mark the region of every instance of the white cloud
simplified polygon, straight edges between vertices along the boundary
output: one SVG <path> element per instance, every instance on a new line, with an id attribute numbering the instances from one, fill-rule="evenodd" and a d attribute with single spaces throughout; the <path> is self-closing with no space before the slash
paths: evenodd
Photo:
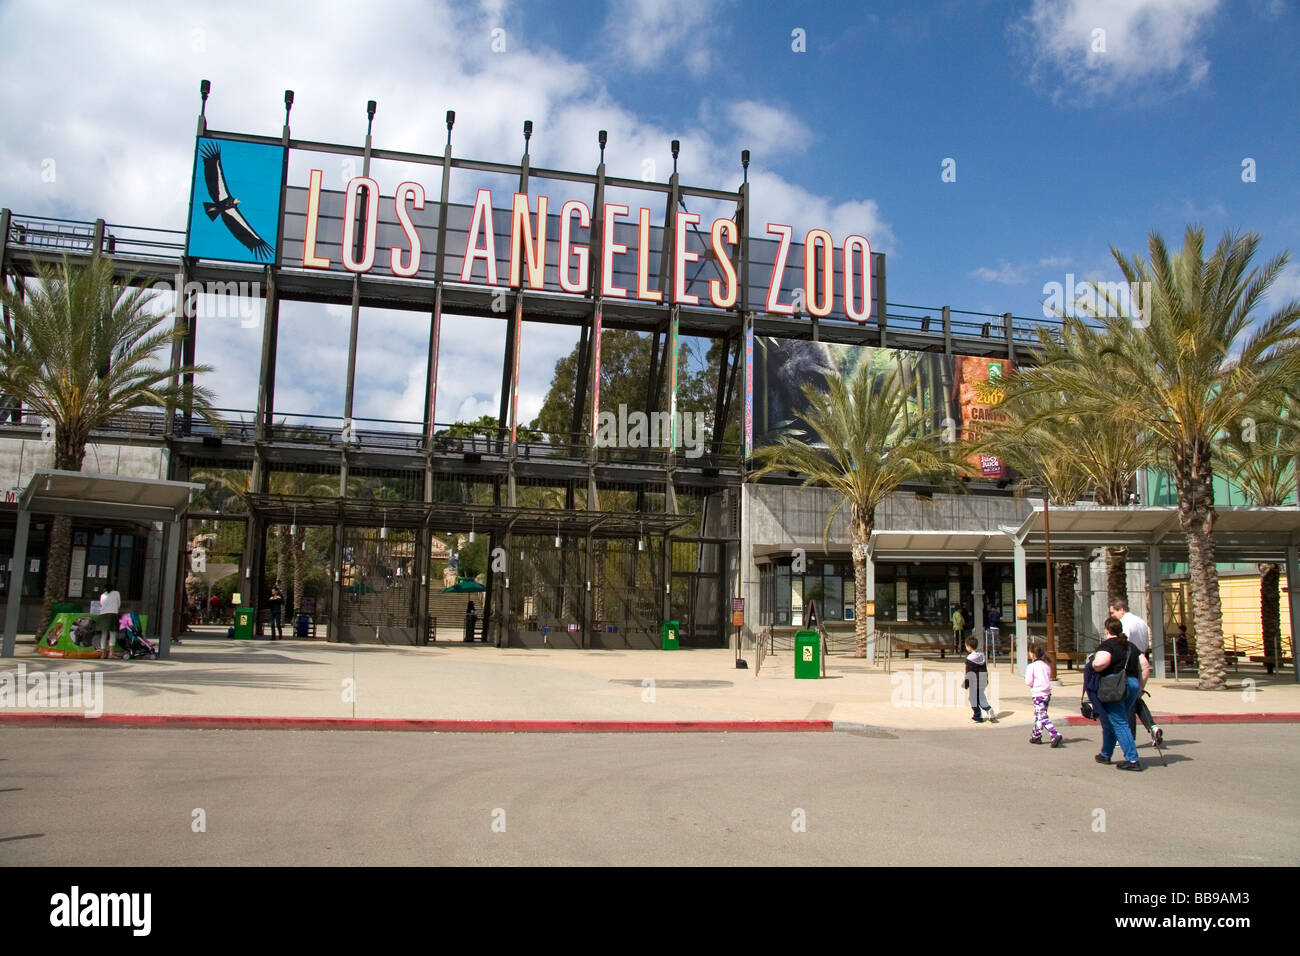
<path id="1" fill-rule="evenodd" d="M 754 148 L 752 234 L 761 238 L 766 220 L 869 237 L 877 251 L 889 251 L 893 234 L 875 199 L 831 199 L 764 168 L 764 159 L 807 139 L 807 128 L 782 108 L 756 100 L 713 102 L 708 115 L 680 116 L 673 130 L 648 121 L 614 99 L 586 65 L 547 48 L 529 46 L 521 11 L 499 0 L 467 5 L 435 0 L 366 5 L 324 0 L 298 16 L 269 22 L 261 5 L 206 2 L 151 8 L 148 16 L 127 16 L 107 5 L 56 6 L 21 0 L 0 5 L 0 33 L 9 41 L 0 82 L 0 204 L 24 214 L 183 229 L 188 206 L 200 77 L 213 81 L 206 112 L 211 128 L 278 135 L 284 119 L 283 90 L 294 89 L 293 134 L 316 141 L 361 143 L 367 99 L 378 100 L 373 136 L 377 147 L 439 153 L 446 138 L 444 112 L 455 108 L 454 150 L 458 156 L 512 162 L 522 153 L 522 120 L 535 121 L 531 150 L 534 167 L 595 170 L 597 129 L 609 129 L 609 174 L 640 179 L 646 158 L 654 160 L 659 181 L 671 172 L 670 139 L 682 140 L 681 176 L 688 184 L 733 188 L 741 181 L 737 142 Z M 348 330 L 348 307 L 287 303 L 282 308 L 275 405 L 282 412 L 339 416 L 342 411 Z M 362 417 L 419 419 L 429 314 L 411 313 L 390 325 L 362 318 L 356 411 Z M 499 401 L 505 322 L 447 318 L 440 350 L 438 419 L 495 414 Z M 217 369 L 205 379 L 225 408 L 254 408 L 260 328 L 247 330 L 201 326 L 197 359 Z M 663 19 L 668 33 L 640 51 L 672 58 L 705 44 L 714 4 L 701 4 Z M 575 330 L 535 333 L 527 327 L 524 346 L 529 369 L 548 370 L 573 347 Z M 508 200 L 509 181 L 460 170 L 453 177 L 453 199 L 463 200 L 477 185 L 489 183 Z M 624 35 L 647 35 L 658 14 L 648 5 L 625 7 Z M 544 391 L 521 393 L 520 416 L 527 422 L 539 410 Z M 499 25 L 508 31 L 507 53 L 491 52 L 491 30 Z M 708 218 L 731 209 L 695 200 L 690 209 Z M 57 67 L 70 62 L 84 64 L 95 80 Z M 42 180 L 43 160 L 54 160 L 54 181 Z M 338 176 L 338 157 L 327 157 L 327 176 Z M 546 183 L 554 204 L 567 186 Z M 290 174 L 302 179 L 300 156 Z M 437 194 L 426 167 L 419 173 Z M 712 120 L 726 118 L 722 133 Z"/>
<path id="2" fill-rule="evenodd" d="M 1023 284 L 1026 280 L 1023 270 L 1019 267 L 1013 266 L 1003 259 L 997 269 L 985 266 L 974 269 L 968 274 L 972 277 L 984 281 L 1012 285 Z"/>
<path id="3" fill-rule="evenodd" d="M 787 153 L 801 153 L 807 149 L 812 135 L 808 127 L 790 112 L 771 105 L 751 100 L 747 100 L 730 104 L 729 118 L 737 133 L 737 142 L 752 150 L 755 156 L 764 157 L 777 156 Z"/>
<path id="4" fill-rule="evenodd" d="M 607 41 L 620 61 L 634 69 L 642 71 L 678 64 L 683 65 L 694 76 L 703 76 L 711 66 L 712 26 L 718 22 L 718 10 L 725 0 L 616 0 L 611 6 L 604 30 Z"/>
<path id="5" fill-rule="evenodd" d="M 1034 0 L 1032 9 L 1011 28 L 1026 43 L 1032 60 L 1031 83 L 1050 92 L 1056 101 L 1082 96 L 1084 101 L 1130 91 L 1149 92 L 1145 87 L 1156 81 L 1171 80 L 1179 86 L 1195 87 L 1207 78 L 1211 66 L 1204 49 L 1203 31 L 1219 4 L 1218 0 Z"/>
<path id="6" fill-rule="evenodd" d="M 1300 301 L 1300 265 L 1293 262 L 1282 269 L 1266 294 L 1257 310 L 1259 315 L 1267 315 L 1280 309 L 1288 302 L 1294 300 Z"/>

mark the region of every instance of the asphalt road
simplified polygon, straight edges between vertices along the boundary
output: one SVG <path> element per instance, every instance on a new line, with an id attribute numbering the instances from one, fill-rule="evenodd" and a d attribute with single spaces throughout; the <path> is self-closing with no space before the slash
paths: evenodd
<path id="1" fill-rule="evenodd" d="M 1135 775 L 1094 763 L 1101 732 L 1095 727 L 1067 728 L 1065 748 L 1030 746 L 1024 728 L 992 727 L 963 732 L 866 732 L 823 734 L 481 734 L 0 728 L 0 865 L 469 864 L 734 864 L 1115 865 L 1118 853 L 1129 865 L 1294 865 L 1300 858 L 1300 725 L 1175 726 L 1170 727 L 1164 760 Z"/>

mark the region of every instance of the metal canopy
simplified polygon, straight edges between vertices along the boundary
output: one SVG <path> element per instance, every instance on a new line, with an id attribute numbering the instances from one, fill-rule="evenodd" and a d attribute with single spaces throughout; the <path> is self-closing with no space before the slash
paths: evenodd
<path id="1" fill-rule="evenodd" d="M 1047 514 L 1053 558 L 1060 550 L 1062 558 L 1075 549 L 1095 550 L 1100 547 L 1127 547 L 1146 552 L 1158 547 L 1162 562 L 1182 562 L 1187 560 L 1186 540 L 1180 526 L 1177 507 L 1076 507 L 1052 508 Z M 1213 534 L 1216 561 L 1224 562 L 1275 562 L 1286 558 L 1288 548 L 1300 544 L 1300 509 L 1293 507 L 1220 507 L 1217 511 Z M 1033 554 L 1041 554 L 1046 542 L 1044 509 L 1036 505 L 1031 513 L 1013 534 Z"/>
<path id="2" fill-rule="evenodd" d="M 164 577 L 158 633 L 161 637 L 159 651 L 161 657 L 169 656 L 180 550 L 180 520 L 196 493 L 205 487 L 200 484 L 38 468 L 19 497 L 17 523 L 14 544 L 14 570 L 6 606 L 2 655 L 13 657 L 27 558 L 27 544 L 30 519 L 32 513 L 164 523 L 166 556 L 163 566 Z"/>
<path id="3" fill-rule="evenodd" d="M 205 486 L 197 483 L 131 478 L 91 473 L 37 469 L 20 497 L 18 505 L 20 509 L 39 514 L 118 518 L 124 520 L 175 522 L 188 507 L 196 492 L 202 492 Z"/>

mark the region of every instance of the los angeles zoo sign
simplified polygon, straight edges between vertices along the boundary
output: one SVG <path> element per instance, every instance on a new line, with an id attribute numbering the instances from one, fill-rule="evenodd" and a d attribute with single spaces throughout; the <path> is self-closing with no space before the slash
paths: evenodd
<path id="1" fill-rule="evenodd" d="M 694 306 L 704 302 L 722 310 L 737 305 L 739 230 L 734 219 L 719 217 L 703 228 L 701 216 L 680 209 L 672 222 L 672 289 L 655 288 L 664 230 L 652 224 L 652 210 L 607 201 L 603 207 L 603 230 L 594 248 L 590 241 L 594 213 L 588 202 L 569 198 L 555 209 L 548 195 L 514 193 L 508 208 L 495 207 L 491 189 L 479 188 L 472 205 L 449 204 L 445 274 L 454 281 L 495 286 L 505 274 L 511 287 L 584 295 L 591 292 L 593 254 L 599 256 L 599 294 L 605 298 Z M 281 266 L 365 274 L 379 268 L 398 278 L 433 278 L 439 204 L 418 181 L 404 181 L 387 197 L 374 177 L 352 176 L 343 192 L 323 189 L 324 171 L 311 168 L 306 186 L 289 186 L 281 209 L 283 147 L 201 137 L 197 150 L 187 254 L 226 261 L 269 263 L 282 229 L 284 238 Z M 872 316 L 872 252 L 866 236 L 848 235 L 838 245 L 827 229 L 810 229 L 797 243 L 792 225 L 768 222 L 764 230 L 773 240 L 751 242 L 751 273 L 766 269 L 766 284 L 750 291 L 764 293 L 767 313 L 839 316 L 864 324 Z"/>

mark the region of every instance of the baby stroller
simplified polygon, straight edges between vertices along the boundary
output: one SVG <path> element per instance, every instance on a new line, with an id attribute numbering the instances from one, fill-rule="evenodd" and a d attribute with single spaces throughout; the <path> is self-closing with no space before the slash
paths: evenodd
<path id="1" fill-rule="evenodd" d="M 118 647 L 122 650 L 122 660 L 128 660 L 137 657 L 149 656 L 157 660 L 158 654 L 156 648 L 143 636 L 143 629 L 138 614 L 133 612 L 129 614 L 123 614 L 119 620 L 119 636 L 117 642 Z"/>

